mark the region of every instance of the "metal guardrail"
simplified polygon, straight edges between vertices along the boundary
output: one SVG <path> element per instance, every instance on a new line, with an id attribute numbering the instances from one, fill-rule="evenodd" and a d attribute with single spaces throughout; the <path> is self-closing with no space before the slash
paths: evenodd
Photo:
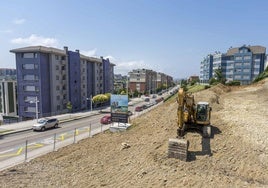
<path id="1" fill-rule="evenodd" d="M 109 129 L 110 125 L 104 125 L 100 124 L 97 128 L 92 129 L 91 122 L 89 126 L 85 126 L 77 127 L 76 128 L 58 133 L 54 133 L 49 135 L 45 135 L 38 138 L 29 138 L 23 143 L 10 145 L 5 147 L 1 149 L 0 154 L 0 171 L 5 169 L 21 163 L 26 162 L 30 160 L 43 155 L 51 152 L 56 151 L 61 148 L 78 142 L 79 141 L 93 136 Z"/>

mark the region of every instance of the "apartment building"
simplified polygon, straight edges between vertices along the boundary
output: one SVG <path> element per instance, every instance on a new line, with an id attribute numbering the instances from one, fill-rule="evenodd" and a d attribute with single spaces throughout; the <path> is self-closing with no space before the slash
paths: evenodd
<path id="1" fill-rule="evenodd" d="M 210 78 L 212 77 L 213 69 L 213 55 L 210 54 L 206 56 L 203 60 L 204 61 L 201 61 L 200 71 L 200 75 L 199 79 L 201 83 L 208 83 Z M 216 60 L 216 57 L 215 58 Z"/>
<path id="2" fill-rule="evenodd" d="M 212 55 L 213 57 L 212 64 L 212 68 L 211 70 L 211 54 L 207 60 L 201 62 L 200 73 L 200 81 L 205 83 L 209 82 L 207 81 L 214 76 L 214 71 L 220 68 L 224 77 L 226 78 L 227 82 L 234 81 L 239 81 L 243 85 L 250 84 L 260 73 L 264 71 L 265 66 L 266 54 L 266 48 L 262 46 L 250 46 L 242 45 L 244 46 L 233 48 L 232 47 L 225 53 L 216 53 Z M 206 66 L 204 65 L 210 65 L 210 66 Z"/>
<path id="3" fill-rule="evenodd" d="M 0 114 L 2 114 L 8 116 L 17 116 L 17 112 L 16 91 L 16 81 L 14 80 L 0 80 Z"/>
<path id="4" fill-rule="evenodd" d="M 18 94 L 18 113 L 21 118 L 30 118 L 35 117 L 36 107 L 35 105 L 38 105 L 38 109 L 39 117 L 44 117 L 68 112 L 66 106 L 69 101 L 72 103 L 72 111 L 75 112 L 89 108 L 90 97 L 101 93 L 111 92 L 113 84 L 113 70 L 114 64 L 110 63 L 108 59 L 88 57 L 80 54 L 79 50 L 71 51 L 65 46 L 63 50 L 55 48 L 40 46 L 32 46 L 11 50 L 11 52 L 15 53 L 16 59 Z"/>
<path id="5" fill-rule="evenodd" d="M 133 92 L 137 90 L 140 93 L 146 94 L 145 93 L 149 94 L 156 93 L 157 89 L 158 88 L 164 85 L 169 86 L 171 86 L 173 82 L 173 78 L 163 73 L 157 73 L 156 71 L 145 69 L 135 69 L 128 73 L 129 77 L 129 84 L 130 92 Z"/>
<path id="6" fill-rule="evenodd" d="M 16 80 L 16 69 L 8 68 L 0 68 L 0 80 L 5 79 L 9 79 Z"/>

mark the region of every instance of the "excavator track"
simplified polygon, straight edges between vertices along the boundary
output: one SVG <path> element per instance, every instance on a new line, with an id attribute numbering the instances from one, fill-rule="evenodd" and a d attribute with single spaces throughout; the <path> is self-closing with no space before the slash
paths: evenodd
<path id="1" fill-rule="evenodd" d="M 176 138 L 176 139 L 171 138 L 169 139 L 168 148 L 168 157 L 170 158 L 174 158 L 179 159 L 186 162 L 187 161 L 188 151 L 189 142 L 185 139 L 181 138 L 181 139 Z"/>

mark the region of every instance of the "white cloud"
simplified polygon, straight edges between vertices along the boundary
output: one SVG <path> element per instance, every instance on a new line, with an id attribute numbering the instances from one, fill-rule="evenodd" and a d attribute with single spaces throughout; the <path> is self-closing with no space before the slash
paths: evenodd
<path id="1" fill-rule="evenodd" d="M 97 57 L 96 53 L 97 51 L 97 50 L 95 47 L 94 49 L 86 51 L 82 50 L 81 49 L 80 53 L 86 56 L 93 57 Z"/>
<path id="2" fill-rule="evenodd" d="M 117 74 L 127 75 L 128 73 L 134 69 L 141 69 L 143 68 L 148 69 L 152 69 L 151 66 L 147 65 L 143 60 L 139 60 L 125 61 L 118 60 L 112 56 L 107 56 L 104 58 L 109 58 L 110 62 L 111 62 L 117 65 L 114 68 L 114 73 Z"/>
<path id="3" fill-rule="evenodd" d="M 31 36 L 24 38 L 20 38 L 22 37 L 16 38 L 11 40 L 11 43 L 15 44 L 24 45 L 31 45 L 29 46 L 38 45 L 54 47 L 57 47 L 58 43 L 58 40 L 54 38 L 47 38 L 42 36 L 38 36 L 34 34 L 30 35 Z"/>
<path id="4" fill-rule="evenodd" d="M 23 19 L 17 19 L 13 20 L 13 23 L 17 25 L 19 25 L 23 24 L 26 20 L 22 18 Z"/>

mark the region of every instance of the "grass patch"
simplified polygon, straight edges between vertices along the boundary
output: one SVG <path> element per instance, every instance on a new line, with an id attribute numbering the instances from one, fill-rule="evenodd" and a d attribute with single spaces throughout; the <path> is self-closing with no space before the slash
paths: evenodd
<path id="1" fill-rule="evenodd" d="M 206 88 L 206 86 L 204 85 L 194 85 L 192 86 L 187 86 L 187 92 L 192 92 L 193 93 L 207 89 Z"/>

